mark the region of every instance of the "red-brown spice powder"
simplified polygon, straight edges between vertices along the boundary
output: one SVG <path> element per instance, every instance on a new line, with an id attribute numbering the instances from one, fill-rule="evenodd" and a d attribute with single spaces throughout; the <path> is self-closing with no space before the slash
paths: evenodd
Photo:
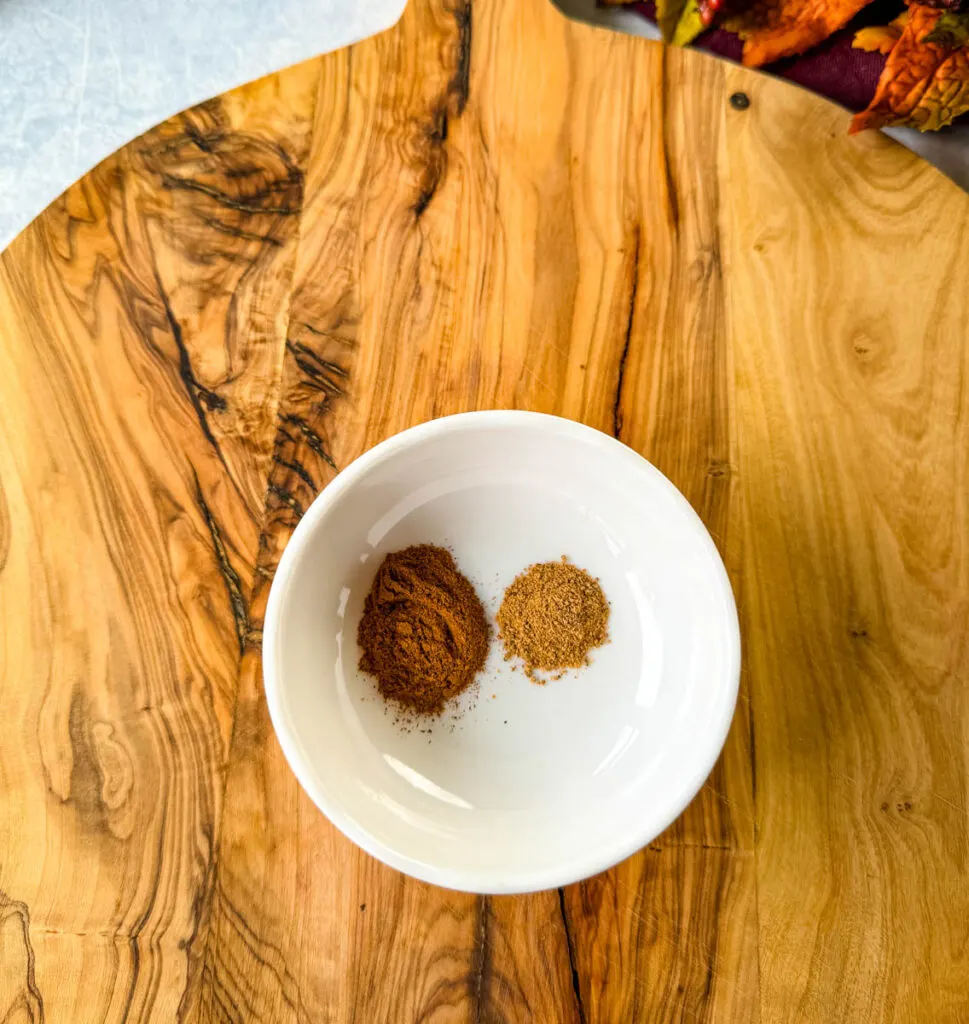
<path id="1" fill-rule="evenodd" d="M 424 543 L 387 555 L 377 572 L 365 602 L 364 611 L 358 629 L 359 669 L 375 677 L 382 696 L 417 714 L 438 715 L 446 704 L 467 688 L 484 665 L 491 634 L 485 610 L 472 584 L 459 570 L 451 553 L 443 548 Z"/>

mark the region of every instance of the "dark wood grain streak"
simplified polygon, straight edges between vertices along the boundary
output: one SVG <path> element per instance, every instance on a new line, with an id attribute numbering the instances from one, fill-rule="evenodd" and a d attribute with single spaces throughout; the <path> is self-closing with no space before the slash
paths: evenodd
<path id="1" fill-rule="evenodd" d="M 486 896 L 478 896 L 476 901 L 473 944 L 470 957 L 469 986 L 469 996 L 475 1024 L 494 1018 L 489 1011 L 488 1001 L 493 982 L 490 946 L 492 940 L 489 936 L 490 924 L 490 898 Z M 527 1013 L 526 1003 L 524 1008 Z"/>
<path id="2" fill-rule="evenodd" d="M 679 61 L 672 55 L 662 62 L 655 110 L 643 117 L 643 135 L 636 150 L 637 166 L 653 161 L 647 193 L 636 176 L 626 183 L 631 223 L 626 229 L 628 311 L 625 318 L 625 342 L 618 358 L 612 428 L 618 437 L 650 458 L 685 493 L 710 529 L 736 578 L 739 538 L 730 531 L 736 494 L 728 474 L 734 443 L 730 403 L 731 381 L 724 294 L 718 255 L 720 199 L 715 176 L 697 177 L 696 162 L 716 165 L 719 144 L 720 112 L 689 105 L 694 94 L 681 87 Z M 753 865 L 746 853 L 753 848 L 753 808 L 744 701 L 725 753 L 698 798 L 663 837 L 605 877 L 566 890 L 564 897 L 584 1004 L 591 1020 L 755 1020 L 758 1010 L 755 930 L 748 923 L 755 901 Z M 650 927 L 676 937 L 680 929 L 704 950 L 704 970 L 695 970 L 693 960 L 657 954 Z M 717 961 L 722 929 L 741 958 L 732 968 L 743 973 L 742 991 L 714 988 L 709 972 L 721 969 Z M 711 903 L 698 913 L 668 905 L 664 886 L 690 883 L 698 870 L 705 883 L 697 898 Z M 704 123 L 703 139 L 688 161 L 681 160 L 681 137 Z M 709 75 L 711 89 L 720 82 L 720 68 L 712 63 L 690 72 Z M 609 966 L 621 953 L 624 968 L 619 973 Z M 728 871 L 731 885 L 721 883 L 719 870 Z"/>
<path id="3" fill-rule="evenodd" d="M 473 107 L 474 85 L 469 83 L 471 23 L 443 5 L 416 12 L 408 31 L 424 56 L 413 66 L 413 48 L 378 40 L 357 47 L 329 73 L 325 66 L 317 110 L 317 133 L 306 182 L 311 231 L 302 238 L 296 276 L 261 564 L 267 578 L 299 514 L 336 467 L 352 459 L 372 437 L 359 433 L 383 371 L 372 360 L 393 355 L 375 346 L 359 284 L 374 264 L 368 232 L 385 224 L 400 225 L 403 260 L 395 272 L 401 289 L 409 290 L 408 273 L 432 305 L 447 294 L 433 276 L 424 278 L 423 260 L 435 244 L 433 217 L 439 201 L 453 210 L 453 191 L 462 182 L 451 173 L 465 154 L 444 154 Z M 349 971 L 334 976 L 327 965 L 304 977 L 306 1005 L 325 1015 L 335 1010 L 332 993 L 350 984 L 357 996 L 341 1010 L 347 1020 L 435 1020 L 454 1011 L 479 1021 L 573 1019 L 573 1001 L 566 941 L 554 894 L 530 900 L 548 916 L 521 915 L 510 902 L 441 893 L 371 864 L 318 817 L 292 779 L 271 737 L 255 664 L 242 684 L 228 785 L 220 868 L 234 905 L 261 924 L 261 935 L 299 963 L 307 954 L 290 945 L 308 924 L 287 928 L 271 913 L 280 891 L 291 889 L 304 861 L 314 864 L 321 845 L 358 882 L 337 892 L 319 891 L 307 909 L 320 942 L 347 942 L 328 930 L 350 912 L 355 923 L 347 955 Z M 351 104 L 368 95 L 359 82 L 379 80 L 387 95 L 372 96 L 374 110 L 410 102 L 414 110 L 400 120 L 402 136 L 380 139 L 382 153 L 369 152 L 375 164 L 405 157 L 398 187 L 369 197 L 353 147 L 373 147 L 368 135 L 346 137 L 345 72 L 353 76 Z M 206 954 L 207 969 L 200 974 L 197 1006 L 212 1006 L 221 968 L 230 963 L 247 978 L 260 969 L 232 931 L 216 923 L 208 926 L 206 947 L 228 945 Z M 548 963 L 531 965 L 519 942 L 533 930 Z M 374 973 L 393 963 L 401 942 L 411 949 L 412 964 L 393 966 L 393 980 Z M 250 838 L 252 828 L 276 837 L 276 845 L 256 856 Z M 400 217 L 413 204 L 412 180 L 426 199 L 411 220 Z M 418 129 L 418 148 L 409 149 L 409 134 L 424 123 L 433 125 L 430 137 Z M 395 80 L 380 69 L 399 65 L 403 53 L 406 67 Z M 299 805 L 297 820 L 282 818 L 280 807 Z M 398 250 L 390 246 L 378 259 L 398 261 Z M 406 426 L 415 411 L 403 409 L 399 426 Z M 399 300 L 392 292 L 382 299 L 393 307 Z M 253 766 L 259 764 L 259 782 L 254 785 Z M 282 1019 L 299 1019 L 289 1009 Z M 393 418 L 380 429 L 394 430 Z"/>
<path id="4" fill-rule="evenodd" d="M 195 497 L 208 530 L 232 611 L 241 654 L 244 650 L 250 630 L 248 606 L 239 575 L 231 563 L 219 526 L 207 504 L 197 476 L 195 476 Z"/>
<path id="5" fill-rule="evenodd" d="M 614 437 L 620 440 L 623 424 L 622 403 L 625 374 L 632 336 L 640 272 L 639 262 L 640 258 L 641 228 L 637 223 L 634 230 L 630 274 L 629 299 L 629 311 L 625 334 L 625 340 L 617 367 L 615 396 L 613 404 L 612 431 Z"/>
<path id="6" fill-rule="evenodd" d="M 558 889 L 559 907 L 569 951 L 569 963 L 572 979 L 572 985 L 575 1002 L 576 1012 L 579 1024 L 586 1024 L 587 1018 L 582 998 L 582 988 L 574 936 L 569 920 L 564 888 Z"/>
<path id="7" fill-rule="evenodd" d="M 55 835 L 62 863 L 40 856 L 4 862 L 0 875 L 11 906 L 31 905 L 26 1006 L 50 1019 L 76 1021 L 174 1019 L 186 984 L 186 953 L 213 892 L 215 845 L 248 599 L 258 552 L 259 518 L 251 495 L 263 494 L 274 434 L 273 382 L 285 339 L 276 308 L 288 295 L 299 217 L 264 211 L 226 210 L 206 190 L 164 188 L 165 175 L 202 181 L 228 195 L 299 195 L 300 184 L 281 155 L 298 146 L 300 117 L 308 126 L 311 109 L 297 102 L 282 121 L 273 107 L 282 96 L 312 104 L 317 68 L 292 71 L 289 88 L 259 87 L 163 125 L 105 163 L 71 190 L 0 259 L 0 303 L 6 316 L 0 404 L 37 424 L 26 432 L 2 432 L 2 479 L 13 557 L 33 583 L 15 602 L 6 570 L 1 594 L 4 713 L 26 724 L 26 743 L 4 755 L 3 778 L 16 781 L 0 814 L 3 842 Z M 272 233 L 273 243 L 225 234 L 226 223 L 251 236 Z M 281 163 L 283 188 L 253 183 L 253 173 L 278 182 Z M 24 609 L 23 629 L 10 623 Z"/>

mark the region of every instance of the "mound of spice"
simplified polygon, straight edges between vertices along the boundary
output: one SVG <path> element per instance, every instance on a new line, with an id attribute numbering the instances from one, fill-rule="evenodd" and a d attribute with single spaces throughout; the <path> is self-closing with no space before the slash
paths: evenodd
<path id="1" fill-rule="evenodd" d="M 381 695 L 413 713 L 439 715 L 446 703 L 467 688 L 485 664 L 491 632 L 483 605 L 469 580 L 461 574 L 450 551 L 427 544 L 409 547 L 386 556 L 373 581 L 358 629 L 359 668 L 376 678 Z"/>
<path id="2" fill-rule="evenodd" d="M 497 616 L 500 637 L 506 649 L 506 660 L 516 656 L 522 660 L 527 675 L 535 682 L 544 683 L 538 671 L 557 673 L 586 665 L 590 651 L 606 643 L 608 639 L 609 606 L 598 581 L 587 572 L 570 563 L 564 555 L 561 561 L 534 564 L 516 578 L 506 591 Z"/>

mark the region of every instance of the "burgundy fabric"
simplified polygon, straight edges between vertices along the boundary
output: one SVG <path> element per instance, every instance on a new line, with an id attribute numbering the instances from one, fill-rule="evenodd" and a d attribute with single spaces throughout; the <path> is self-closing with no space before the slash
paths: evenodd
<path id="1" fill-rule="evenodd" d="M 796 83 L 830 99 L 855 112 L 865 109 L 869 105 L 885 62 L 884 56 L 855 49 L 851 45 L 854 34 L 861 27 L 871 24 L 885 24 L 898 14 L 901 4 L 876 3 L 865 9 L 857 19 L 806 54 L 778 62 L 763 70 Z M 742 42 L 735 34 L 716 28 L 699 35 L 693 46 L 739 63 L 742 51 Z M 637 3 L 632 6 L 642 15 L 655 22 L 655 5 L 651 3 Z"/>

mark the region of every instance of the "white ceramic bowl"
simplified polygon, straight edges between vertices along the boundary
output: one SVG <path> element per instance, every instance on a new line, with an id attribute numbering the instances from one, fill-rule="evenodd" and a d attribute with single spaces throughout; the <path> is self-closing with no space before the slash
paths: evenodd
<path id="1" fill-rule="evenodd" d="M 415 877 L 455 889 L 493 893 L 539 890 L 573 882 L 613 865 L 653 839 L 681 813 L 707 777 L 725 741 L 738 693 L 740 646 L 736 610 L 726 572 L 709 534 L 684 498 L 662 474 L 630 449 L 605 434 L 564 419 L 522 412 L 479 412 L 435 420 L 392 437 L 355 461 L 326 488 L 306 512 L 283 555 L 272 586 L 264 629 L 264 678 L 269 709 L 283 751 L 307 793 L 336 826 L 373 856 Z M 513 669 L 495 642 L 476 694 L 464 696 L 460 714 L 429 723 L 433 733 L 402 729 L 358 665 L 357 624 L 374 574 L 385 553 L 425 542 L 449 547 L 493 615 L 505 588 L 527 565 L 566 556 L 598 578 L 611 605 L 610 643 L 594 652 L 591 666 L 540 687 Z"/>

